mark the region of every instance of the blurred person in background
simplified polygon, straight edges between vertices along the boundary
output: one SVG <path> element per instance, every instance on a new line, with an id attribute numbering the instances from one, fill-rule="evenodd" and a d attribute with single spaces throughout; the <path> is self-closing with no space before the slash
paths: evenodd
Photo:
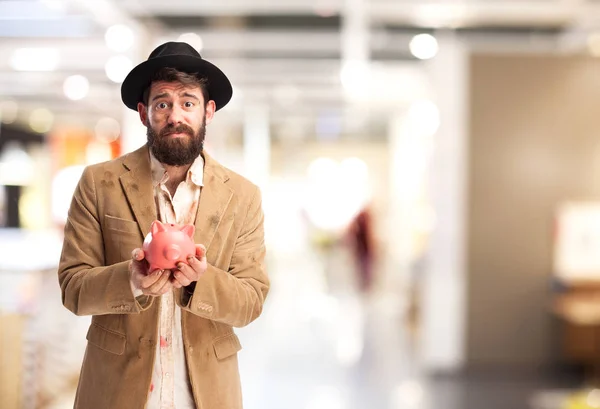
<path id="1" fill-rule="evenodd" d="M 88 342 L 75 399 L 75 408 L 94 409 L 222 408 L 233 409 L 243 407 L 237 353 L 242 348 L 232 327 L 247 326 L 260 315 L 269 289 L 269 281 L 264 267 L 265 251 L 261 195 L 257 186 L 216 162 L 203 149 L 206 128 L 217 111 L 228 103 L 232 95 L 231 83 L 221 70 L 201 57 L 195 49 L 186 43 L 168 42 L 156 48 L 146 60 L 132 70 L 122 84 L 121 95 L 125 106 L 137 111 L 147 130 L 147 145 L 114 160 L 87 167 L 78 183 L 69 211 L 58 274 L 64 306 L 77 315 L 93 315 L 87 337 Z M 141 246 L 153 220 L 167 223 L 195 225 L 196 256 L 172 270 L 150 271 Z"/>
<path id="2" fill-rule="evenodd" d="M 375 242 L 373 233 L 372 216 L 369 206 L 365 206 L 353 219 L 348 228 L 346 240 L 347 240 L 353 256 L 355 264 L 358 281 L 358 288 L 363 293 L 368 293 L 373 287 L 374 276 Z"/>

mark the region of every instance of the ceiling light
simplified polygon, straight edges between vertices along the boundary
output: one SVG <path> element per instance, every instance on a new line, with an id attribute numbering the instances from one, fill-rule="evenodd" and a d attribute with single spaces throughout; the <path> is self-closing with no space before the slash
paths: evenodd
<path id="1" fill-rule="evenodd" d="M 117 24 L 110 27 L 106 30 L 105 35 L 105 41 L 108 47 L 112 50 L 119 52 L 123 52 L 129 49 L 133 46 L 134 42 L 134 34 L 131 28 L 127 26 L 121 24 Z"/>
<path id="2" fill-rule="evenodd" d="M 89 91 L 89 82 L 85 76 L 79 75 L 74 75 L 67 78 L 64 82 L 63 86 L 63 90 L 67 98 L 74 101 L 84 99 L 82 98 L 86 97 Z"/>
<path id="3" fill-rule="evenodd" d="M 31 181 L 33 174 L 34 165 L 32 159 L 19 142 L 11 141 L 6 143 L 0 155 L 0 167 L 1 171 L 0 184 L 4 185 L 21 186 L 28 185 Z"/>
<path id="4" fill-rule="evenodd" d="M 409 47 L 411 52 L 416 58 L 424 60 L 434 58 L 438 51 L 438 43 L 435 37 L 429 34 L 419 34 L 414 36 L 410 42 Z"/>
<path id="5" fill-rule="evenodd" d="M 14 51 L 10 60 L 12 68 L 18 71 L 52 71 L 56 69 L 58 65 L 60 56 L 58 50 L 53 48 L 19 48 Z"/>
<path id="6" fill-rule="evenodd" d="M 29 121 L 30 128 L 34 131 L 40 133 L 45 133 L 49 131 L 52 127 L 54 119 L 54 115 L 47 109 L 43 108 L 40 108 L 35 110 L 30 114 Z"/>
<path id="7" fill-rule="evenodd" d="M 203 48 L 203 42 L 202 38 L 198 35 L 190 32 L 191 33 L 185 33 L 180 35 L 177 41 L 182 42 L 184 42 L 190 45 L 194 48 L 197 50 L 195 51 L 201 52 Z"/>

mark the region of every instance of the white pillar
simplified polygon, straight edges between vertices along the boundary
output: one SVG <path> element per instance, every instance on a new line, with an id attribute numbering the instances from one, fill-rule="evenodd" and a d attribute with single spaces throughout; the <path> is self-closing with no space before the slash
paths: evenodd
<path id="1" fill-rule="evenodd" d="M 270 123 L 268 106 L 254 105 L 245 108 L 244 115 L 243 149 L 244 175 L 262 188 L 265 188 L 268 182 L 270 174 L 271 153 Z"/>
<path id="2" fill-rule="evenodd" d="M 415 260 L 415 241 L 414 222 L 420 210 L 420 201 L 426 181 L 428 160 L 428 143 L 430 137 L 421 133 L 418 124 L 411 123 L 411 119 L 407 112 L 398 112 L 390 120 L 388 137 L 390 157 L 390 221 L 387 232 L 390 261 L 394 271 L 392 279 L 400 281 L 401 286 L 408 285 L 410 280 L 410 266 Z"/>
<path id="3" fill-rule="evenodd" d="M 146 134 L 146 127 L 141 123 L 138 112 L 128 108 L 121 102 L 123 108 L 121 120 L 121 144 L 123 153 L 128 153 L 140 147 L 145 144 L 147 139 Z M 127 51 L 126 54 L 131 60 L 134 67 L 147 59 L 154 47 L 154 41 L 161 33 L 155 33 L 151 36 L 147 31 L 141 30 L 134 30 L 136 40 L 134 48 Z M 117 92 L 120 92 L 120 86 Z"/>
<path id="4" fill-rule="evenodd" d="M 370 89 L 370 68 L 369 64 L 370 54 L 369 33 L 370 27 L 369 16 L 367 8 L 368 3 L 367 0 L 344 0 L 342 13 L 343 17 L 341 24 L 341 69 L 340 73 L 342 85 L 347 96 L 351 102 L 362 101 L 368 96 Z"/>
<path id="5" fill-rule="evenodd" d="M 431 170 L 430 190 L 436 217 L 436 225 L 431 237 L 428 258 L 428 267 L 422 283 L 422 334 L 421 338 L 423 364 L 427 370 L 440 371 L 451 371 L 459 369 L 464 365 L 465 356 L 466 306 L 466 266 L 465 262 L 466 224 L 468 126 L 468 54 L 464 45 L 451 33 L 436 35 L 439 45 L 438 55 L 427 63 L 427 68 L 436 96 L 435 100 L 440 112 L 440 127 L 435 137 L 435 146 Z"/>
<path id="6" fill-rule="evenodd" d="M 369 20 L 366 0 L 344 0 L 343 15 L 341 30 L 341 41 L 342 61 L 345 62 L 351 61 L 368 62 L 370 56 L 369 35 Z"/>

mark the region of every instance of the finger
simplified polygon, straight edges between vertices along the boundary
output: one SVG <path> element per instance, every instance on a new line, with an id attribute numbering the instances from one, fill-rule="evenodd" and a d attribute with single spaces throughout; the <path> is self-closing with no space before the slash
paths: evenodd
<path id="1" fill-rule="evenodd" d="M 169 280 L 170 272 L 169 270 L 163 270 L 156 281 L 148 287 L 146 289 L 148 293 L 154 294 L 158 293 L 158 292 L 164 285 Z"/>
<path id="2" fill-rule="evenodd" d="M 193 280 L 184 273 L 183 271 L 179 270 L 174 270 L 173 273 L 174 280 L 182 286 L 186 286 L 190 284 L 191 284 L 191 282 L 196 280 Z M 190 268 L 186 266 L 188 270 L 192 270 Z"/>
<path id="3" fill-rule="evenodd" d="M 138 248 L 137 248 L 133 250 L 131 254 L 132 254 L 132 259 L 136 261 L 140 261 L 144 259 L 145 255 L 144 251 L 142 249 Z"/>
<path id="4" fill-rule="evenodd" d="M 196 249 L 196 258 L 197 256 L 200 260 L 201 259 L 205 256 L 206 252 L 206 249 L 204 245 L 200 244 L 197 244 L 195 245 Z"/>
<path id="5" fill-rule="evenodd" d="M 198 256 L 194 257 L 193 256 L 189 256 L 187 259 L 188 266 L 192 269 L 194 270 L 198 270 L 201 266 L 201 261 L 203 257 L 202 256 Z"/>
<path id="6" fill-rule="evenodd" d="M 144 274 L 140 281 L 141 283 L 141 287 L 146 289 L 158 281 L 161 277 L 163 270 L 158 269 L 153 271 L 148 274 Z"/>
<path id="7" fill-rule="evenodd" d="M 175 271 L 173 272 L 178 271 L 178 276 L 182 276 L 185 278 L 189 279 L 190 281 L 194 281 L 197 276 L 197 272 L 195 271 L 194 267 L 188 264 L 181 262 L 180 261 L 177 265 L 178 270 L 173 270 Z M 196 260 L 195 257 L 191 257 L 191 259 Z"/>
<path id="8" fill-rule="evenodd" d="M 157 295 L 157 296 L 161 296 L 165 294 L 170 291 L 173 287 L 171 283 L 167 283 L 164 287 Z"/>
<path id="9" fill-rule="evenodd" d="M 169 289 L 171 287 L 170 282 L 169 283 L 171 274 L 169 270 L 165 270 L 162 274 L 160 279 L 152 286 L 150 287 L 149 291 L 151 294 L 156 296 L 164 294 L 167 291 L 162 291 L 165 289 L 165 285 L 169 285 Z"/>
<path id="10" fill-rule="evenodd" d="M 183 287 L 184 286 L 177 278 L 177 274 L 178 270 L 174 269 L 172 272 L 170 279 L 170 283 L 171 283 L 173 287 L 178 289 Z"/>
<path id="11" fill-rule="evenodd" d="M 199 259 L 195 257 L 189 257 L 188 260 L 189 265 L 194 272 L 194 276 L 192 281 L 196 281 L 200 279 L 200 278 L 205 272 L 207 268 L 207 264 L 206 257 Z"/>
<path id="12" fill-rule="evenodd" d="M 166 280 L 162 287 L 158 289 L 155 293 L 158 297 L 159 296 L 163 295 L 169 291 L 173 288 L 173 285 L 171 281 L 170 275 L 168 275 Z"/>
<path id="13" fill-rule="evenodd" d="M 178 289 L 183 287 L 183 285 L 172 276 L 169 281 L 173 287 Z"/>

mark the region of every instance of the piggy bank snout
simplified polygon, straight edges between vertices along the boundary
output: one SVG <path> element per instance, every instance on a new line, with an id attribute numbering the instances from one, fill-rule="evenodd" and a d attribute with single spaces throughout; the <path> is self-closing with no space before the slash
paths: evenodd
<path id="1" fill-rule="evenodd" d="M 166 247 L 165 248 L 163 252 L 164 256 L 167 260 L 176 260 L 180 258 L 182 254 L 182 250 L 180 246 L 176 244 L 173 244 Z"/>
<path id="2" fill-rule="evenodd" d="M 195 246 L 193 240 L 194 226 L 188 225 L 182 227 L 163 223 L 155 221 L 152 226 L 151 230 L 146 237 L 143 244 L 143 249 L 146 255 L 146 259 L 150 265 L 150 270 L 158 269 L 175 269 L 178 262 L 185 261 L 188 256 L 195 254 Z"/>

